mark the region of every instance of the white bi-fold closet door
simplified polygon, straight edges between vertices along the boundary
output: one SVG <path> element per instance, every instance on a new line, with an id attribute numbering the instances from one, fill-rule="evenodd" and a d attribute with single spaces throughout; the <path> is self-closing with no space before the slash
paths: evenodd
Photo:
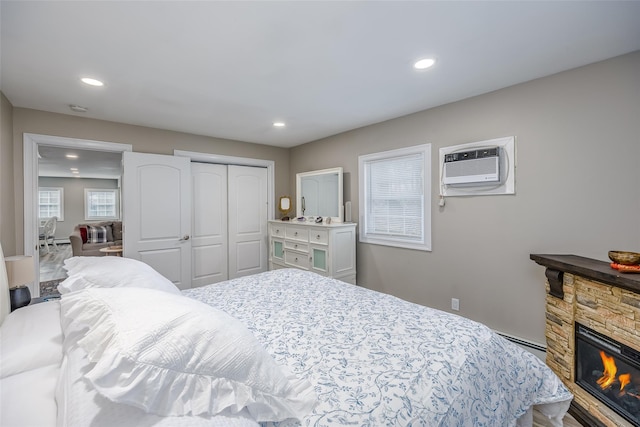
<path id="1" fill-rule="evenodd" d="M 229 279 L 262 272 L 267 270 L 267 222 L 268 216 L 267 183 L 267 169 L 259 167 L 197 163 L 191 163 L 192 237 L 192 269 L 191 286 L 196 287 Z"/>
<path id="2" fill-rule="evenodd" d="M 249 166 L 234 166 L 194 163 L 185 157 L 126 152 L 124 156 L 123 191 L 123 212 L 124 256 L 140 260 L 147 263 L 182 289 L 190 288 L 267 270 L 268 173 L 266 168 Z"/>

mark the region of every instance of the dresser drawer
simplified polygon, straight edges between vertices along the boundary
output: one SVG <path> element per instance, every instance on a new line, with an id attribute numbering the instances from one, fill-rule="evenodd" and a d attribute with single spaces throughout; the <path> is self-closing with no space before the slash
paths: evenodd
<path id="1" fill-rule="evenodd" d="M 309 249 L 308 244 L 300 242 L 293 240 L 285 240 L 285 249 L 290 250 L 298 251 L 306 253 L 308 253 Z"/>
<path id="2" fill-rule="evenodd" d="M 285 234 L 285 225 L 277 224 L 270 224 L 270 233 L 272 237 L 279 237 L 284 238 Z"/>
<path id="3" fill-rule="evenodd" d="M 315 244 L 320 244 L 327 245 L 329 240 L 329 233 L 325 230 L 315 230 L 311 229 L 313 230 L 309 230 L 309 242 Z"/>
<path id="4" fill-rule="evenodd" d="M 309 264 L 308 255 L 303 253 L 299 253 L 291 251 L 287 251 L 285 254 L 285 264 L 301 269 L 308 270 Z"/>
<path id="5" fill-rule="evenodd" d="M 287 239 L 305 242 L 308 242 L 309 234 L 308 229 L 301 227 L 291 226 L 287 226 L 285 232 L 285 238 Z"/>

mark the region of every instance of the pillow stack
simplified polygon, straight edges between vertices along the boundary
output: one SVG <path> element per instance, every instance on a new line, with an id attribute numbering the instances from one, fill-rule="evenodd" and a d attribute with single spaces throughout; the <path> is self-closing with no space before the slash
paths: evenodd
<path id="1" fill-rule="evenodd" d="M 58 287 L 63 295 L 61 302 L 61 316 L 67 352 L 78 346 L 87 353 L 91 368 L 85 376 L 97 392 L 114 402 L 135 406 L 149 413 L 164 416 L 189 416 L 212 417 L 218 414 L 238 413 L 245 410 L 258 422 L 281 421 L 291 418 L 301 419 L 314 408 L 316 396 L 310 383 L 284 372 L 242 323 L 224 312 L 182 295 L 173 284 L 145 264 L 130 259 L 115 257 L 75 257 L 64 263 L 70 277 Z"/>

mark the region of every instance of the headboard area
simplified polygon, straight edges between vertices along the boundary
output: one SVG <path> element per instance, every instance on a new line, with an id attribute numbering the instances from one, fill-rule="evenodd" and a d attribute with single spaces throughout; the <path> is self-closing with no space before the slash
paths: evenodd
<path id="1" fill-rule="evenodd" d="M 0 243 L 0 325 L 6 317 L 10 312 L 10 299 L 8 283 L 5 261 L 3 251 Z"/>

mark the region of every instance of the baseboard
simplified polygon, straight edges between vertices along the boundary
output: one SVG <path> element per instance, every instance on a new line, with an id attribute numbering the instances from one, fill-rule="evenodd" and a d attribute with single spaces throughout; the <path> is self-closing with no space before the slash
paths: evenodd
<path id="1" fill-rule="evenodd" d="M 508 340 L 516 344 L 522 348 L 530 352 L 535 355 L 539 358 L 544 361 L 546 358 L 546 346 L 538 343 L 534 342 L 518 337 L 507 334 L 498 331 L 494 331 L 499 335 Z"/>

